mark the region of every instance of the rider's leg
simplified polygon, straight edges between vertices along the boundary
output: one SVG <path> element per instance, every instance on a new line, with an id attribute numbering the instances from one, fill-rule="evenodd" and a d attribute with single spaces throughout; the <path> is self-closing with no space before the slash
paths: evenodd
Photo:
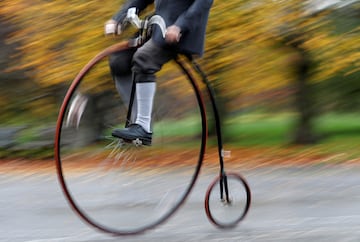
<path id="1" fill-rule="evenodd" d="M 125 106 L 128 107 L 130 102 L 131 91 L 133 84 L 133 75 L 131 69 L 132 59 L 134 54 L 136 50 L 134 47 L 133 49 L 129 49 L 124 51 L 117 52 L 109 56 L 109 64 L 112 76 L 115 83 L 116 88 Z M 137 104 L 135 99 L 132 108 L 132 113 L 130 122 L 134 122 L 136 118 L 137 109 L 136 108 Z"/>
<path id="2" fill-rule="evenodd" d="M 133 59 L 133 64 L 132 71 L 133 71 L 136 83 L 136 97 L 138 110 L 137 111 L 137 117 L 134 125 L 132 125 L 128 128 L 121 130 L 117 130 L 113 132 L 113 135 L 120 138 L 129 139 L 143 138 L 151 141 L 151 117 L 156 86 L 156 80 L 155 73 L 159 71 L 164 64 L 175 57 L 176 53 L 169 49 L 159 47 L 151 40 L 150 40 L 135 52 Z"/>
<path id="3" fill-rule="evenodd" d="M 136 82 L 136 100 L 138 104 L 138 108 L 137 115 L 135 122 L 137 124 L 141 126 L 147 133 L 151 133 L 151 120 L 153 104 L 156 88 L 156 82 L 154 81 L 151 81 L 147 82 Z M 137 78 L 135 77 L 137 80 L 141 78 L 141 74 L 137 74 Z"/>

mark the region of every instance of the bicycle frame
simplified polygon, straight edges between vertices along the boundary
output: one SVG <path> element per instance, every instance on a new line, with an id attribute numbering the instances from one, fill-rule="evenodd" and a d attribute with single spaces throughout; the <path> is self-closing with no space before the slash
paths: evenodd
<path id="1" fill-rule="evenodd" d="M 217 139 L 218 152 L 220 169 L 220 199 L 227 203 L 231 203 L 229 196 L 228 188 L 227 177 L 225 170 L 224 162 L 223 158 L 224 158 L 223 142 L 222 138 L 221 123 L 219 112 L 215 96 L 215 92 L 210 83 L 207 76 L 198 63 L 194 59 L 191 55 L 184 55 L 189 61 L 192 65 L 193 69 L 201 76 L 202 80 L 206 87 L 209 98 L 210 96 L 210 100 L 212 107 L 213 113 L 215 121 L 215 124 Z M 179 59 L 175 59 L 176 62 L 188 77 L 193 81 L 196 79 L 191 75 L 189 71 L 187 71 L 183 63 Z M 225 192 L 225 200 L 224 197 L 224 190 Z"/>

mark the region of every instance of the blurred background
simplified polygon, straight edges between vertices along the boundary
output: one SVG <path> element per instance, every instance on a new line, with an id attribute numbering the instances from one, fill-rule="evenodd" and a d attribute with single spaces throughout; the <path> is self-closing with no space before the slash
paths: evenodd
<path id="1" fill-rule="evenodd" d="M 296 156 L 302 155 L 332 157 L 331 162 L 359 161 L 360 151 L 360 1 L 312 0 L 262 1 L 228 0 L 214 2 L 209 21 L 205 56 L 199 60 L 216 90 L 225 132 L 224 137 L 227 144 L 240 149 L 268 150 L 277 157 L 282 152 Z M 1 0 L 0 8 L 0 157 L 52 158 L 54 127 L 62 100 L 70 83 L 84 65 L 102 49 L 121 40 L 121 38 L 104 38 L 102 25 L 112 16 L 123 1 L 102 1 L 59 0 L 53 1 L 31 0 Z"/>

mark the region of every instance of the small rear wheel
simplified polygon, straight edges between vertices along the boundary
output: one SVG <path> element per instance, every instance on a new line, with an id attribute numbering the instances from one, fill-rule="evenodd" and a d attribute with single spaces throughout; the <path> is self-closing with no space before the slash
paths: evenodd
<path id="1" fill-rule="evenodd" d="M 210 184 L 206 193 L 205 200 L 205 208 L 206 214 L 209 220 L 216 226 L 220 228 L 232 228 L 236 226 L 240 221 L 244 219 L 249 209 L 251 201 L 251 194 L 250 189 L 245 179 L 241 176 L 235 173 L 228 173 L 225 175 L 220 175 L 214 179 L 212 183 Z"/>

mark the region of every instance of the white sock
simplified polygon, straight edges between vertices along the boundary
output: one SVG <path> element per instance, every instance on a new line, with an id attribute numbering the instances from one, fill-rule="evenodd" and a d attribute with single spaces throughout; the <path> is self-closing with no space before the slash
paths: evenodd
<path id="1" fill-rule="evenodd" d="M 146 131 L 150 133 L 151 131 L 151 118 L 152 114 L 153 102 L 156 90 L 156 83 L 154 82 L 145 82 L 143 83 L 136 83 L 136 89 L 137 109 L 138 109 L 137 113 L 137 117 L 135 123 L 141 125 L 145 130 Z"/>

